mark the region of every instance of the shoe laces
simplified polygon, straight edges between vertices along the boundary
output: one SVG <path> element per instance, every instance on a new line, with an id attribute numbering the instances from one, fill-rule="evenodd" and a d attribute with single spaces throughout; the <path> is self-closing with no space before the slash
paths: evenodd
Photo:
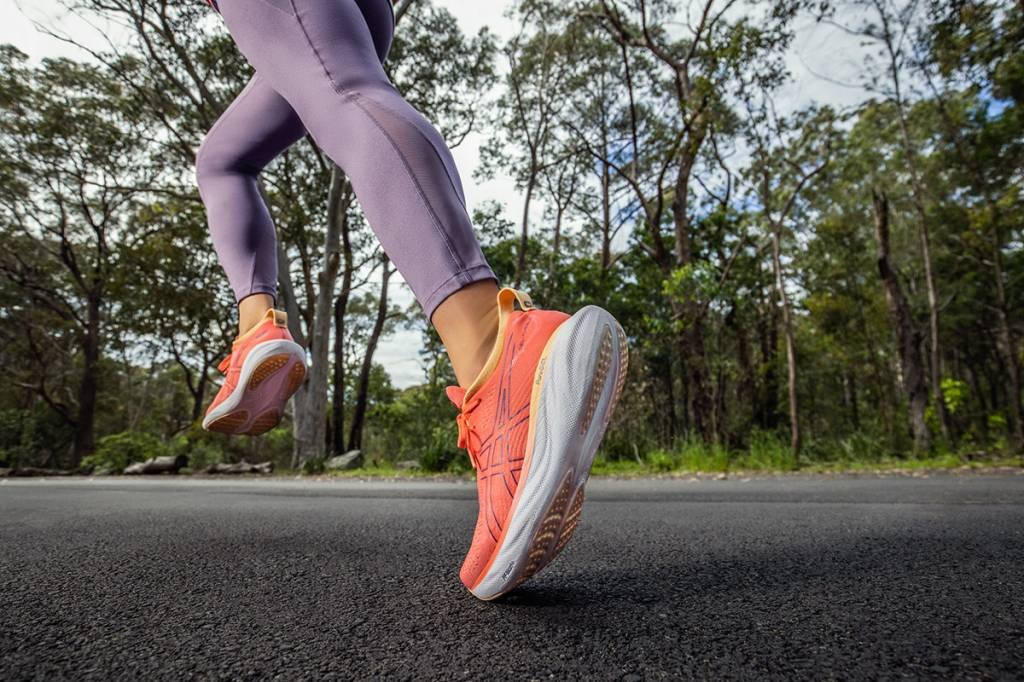
<path id="1" fill-rule="evenodd" d="M 217 368 L 221 373 L 226 375 L 231 364 L 233 354 L 229 353 L 218 365 Z"/>
<path id="2" fill-rule="evenodd" d="M 458 447 L 462 448 L 466 450 L 475 469 L 479 469 L 479 463 L 470 437 L 475 438 L 477 444 L 482 443 L 482 438 L 470 420 L 471 415 L 476 406 L 480 404 L 481 399 L 477 397 L 473 397 L 463 408 L 458 415 L 456 419 L 459 433 L 458 438 Z"/>

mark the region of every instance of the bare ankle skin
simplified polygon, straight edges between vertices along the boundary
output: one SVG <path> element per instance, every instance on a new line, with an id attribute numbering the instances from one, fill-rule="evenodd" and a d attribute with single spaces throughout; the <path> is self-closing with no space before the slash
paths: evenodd
<path id="1" fill-rule="evenodd" d="M 446 298 L 434 312 L 431 318 L 431 322 L 440 335 L 450 359 L 460 387 L 468 387 L 474 381 L 484 366 L 496 339 L 498 324 L 498 308 L 496 299 L 499 288 L 493 280 L 484 280 L 469 285 Z"/>
<path id="2" fill-rule="evenodd" d="M 264 294 L 252 294 L 242 299 L 238 304 L 239 316 L 239 331 L 238 336 L 241 336 L 257 325 L 263 317 L 265 313 L 273 307 L 274 300 L 270 295 Z"/>

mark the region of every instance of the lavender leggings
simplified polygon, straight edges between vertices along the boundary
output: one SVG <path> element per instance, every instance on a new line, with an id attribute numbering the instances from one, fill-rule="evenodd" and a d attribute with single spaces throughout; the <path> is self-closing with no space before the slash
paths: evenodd
<path id="1" fill-rule="evenodd" d="M 320 148 L 346 173 L 372 229 L 429 317 L 446 297 L 474 281 L 496 279 L 482 253 L 466 209 L 462 185 L 450 152 L 438 131 L 395 90 L 382 67 L 394 33 L 394 14 L 389 0 L 218 0 L 217 4 L 233 40 L 257 73 L 209 131 L 197 155 L 197 181 L 207 211 L 213 243 L 238 301 L 254 292 L 276 296 L 277 270 L 275 228 L 257 187 L 257 175 L 267 164 L 308 132 Z"/>

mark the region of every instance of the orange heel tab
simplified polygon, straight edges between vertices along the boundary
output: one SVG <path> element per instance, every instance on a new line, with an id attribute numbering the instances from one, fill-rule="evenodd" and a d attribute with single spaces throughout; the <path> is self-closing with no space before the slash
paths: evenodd
<path id="1" fill-rule="evenodd" d="M 283 311 L 275 309 L 267 310 L 266 319 L 273 319 L 273 324 L 278 327 L 287 328 L 287 314 Z"/>
<path id="2" fill-rule="evenodd" d="M 535 308 L 530 296 L 524 292 L 509 287 L 505 287 L 500 290 L 497 298 L 500 312 L 503 317 L 514 309 L 514 302 L 518 301 L 522 310 L 526 311 Z"/>

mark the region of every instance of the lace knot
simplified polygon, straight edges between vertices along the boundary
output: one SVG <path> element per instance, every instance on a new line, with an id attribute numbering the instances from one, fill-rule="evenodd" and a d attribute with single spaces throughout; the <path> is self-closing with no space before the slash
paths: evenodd
<path id="1" fill-rule="evenodd" d="M 469 419 L 469 415 L 480 400 L 476 400 L 470 405 L 465 406 L 463 410 L 458 414 L 456 419 L 458 427 L 458 447 L 466 450 L 472 463 L 475 468 L 479 469 L 479 464 L 475 452 L 475 448 L 470 436 L 472 435 L 478 445 L 481 440 L 479 434 L 475 430 Z"/>
<path id="2" fill-rule="evenodd" d="M 222 360 L 218 365 L 218 369 L 221 373 L 226 374 L 231 363 L 232 357 L 231 353 Z"/>

